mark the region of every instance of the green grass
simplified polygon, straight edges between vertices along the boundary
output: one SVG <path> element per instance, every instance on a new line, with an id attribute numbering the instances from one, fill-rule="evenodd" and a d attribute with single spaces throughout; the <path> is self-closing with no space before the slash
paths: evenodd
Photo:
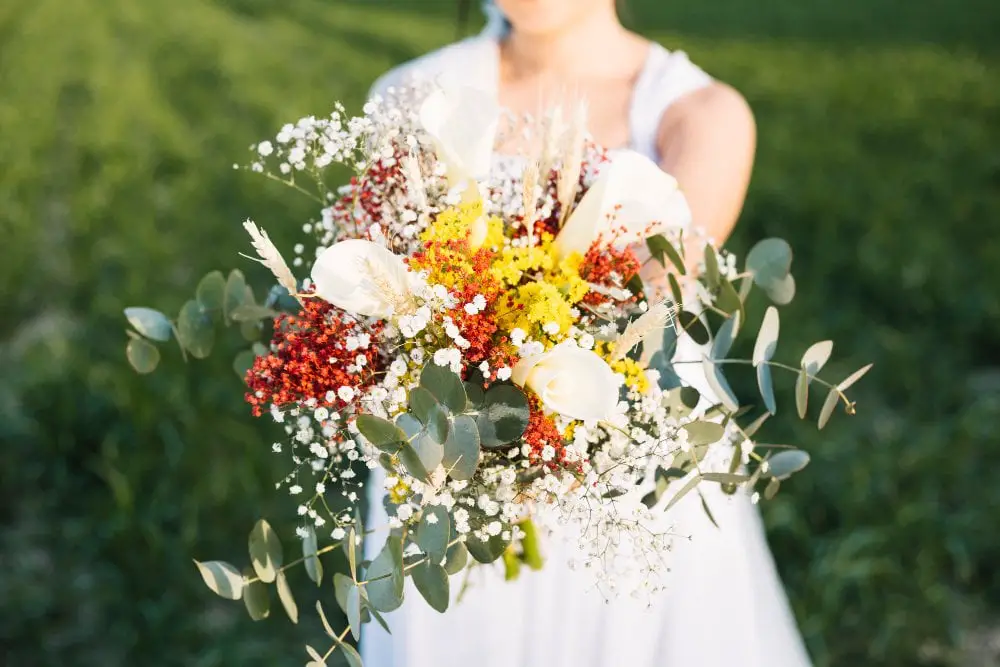
<path id="1" fill-rule="evenodd" d="M 287 192 L 229 167 L 244 158 L 247 145 L 302 114 L 325 112 L 337 98 L 355 108 L 380 72 L 455 37 L 451 3 L 222 0 L 9 1 L 0 5 L 0 282 L 4 307 L 0 323 L 0 484 L 6 529 L 0 539 L 0 637 L 6 665 L 293 665 L 318 629 L 274 619 L 254 626 L 239 606 L 213 601 L 198 580 L 189 558 L 242 557 L 243 536 L 262 507 L 274 518 L 290 514 L 288 503 L 270 490 L 277 472 L 268 439 L 248 417 L 225 356 L 184 368 L 172 353 L 160 373 L 138 379 L 124 365 L 121 307 L 143 302 L 176 311 L 203 271 L 240 265 L 263 286 L 266 278 L 234 254 L 244 241 L 239 222 L 250 215 L 287 242 L 311 210 Z M 993 427 L 1000 415 L 1000 298 L 991 273 L 1000 262 L 1000 56 L 996 44 L 1000 6 L 987 0 L 851 0 L 815 2 L 728 0 L 694 3 L 636 0 L 628 4 L 631 24 L 743 90 L 757 114 L 761 147 L 746 212 L 731 245 L 738 252 L 765 235 L 785 236 L 794 246 L 799 295 L 787 313 L 779 355 L 792 360 L 817 337 L 834 338 L 837 373 L 874 360 L 877 366 L 858 388 L 859 415 L 835 418 L 821 434 L 784 411 L 766 437 L 807 447 L 815 464 L 763 508 L 777 559 L 817 665 L 972 664 L 979 624 L 997 624 L 1000 587 L 993 570 L 1000 552 L 992 507 L 1000 506 L 1000 441 Z M 752 392 L 752 379 L 736 376 L 738 390 Z M 940 649 L 966 642 L 965 653 Z"/>

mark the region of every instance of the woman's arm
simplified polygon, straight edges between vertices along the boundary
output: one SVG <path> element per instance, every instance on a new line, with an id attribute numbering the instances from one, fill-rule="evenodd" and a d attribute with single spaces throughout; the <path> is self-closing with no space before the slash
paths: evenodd
<path id="1" fill-rule="evenodd" d="M 736 90 L 722 83 L 716 83 L 683 97 L 665 112 L 660 125 L 657 143 L 661 157 L 660 166 L 678 180 L 692 210 L 694 226 L 701 227 L 719 246 L 728 238 L 742 209 L 751 174 L 756 144 L 756 128 L 752 113 L 746 101 Z M 693 268 L 702 257 L 702 244 L 693 240 L 686 250 L 686 263 Z"/>

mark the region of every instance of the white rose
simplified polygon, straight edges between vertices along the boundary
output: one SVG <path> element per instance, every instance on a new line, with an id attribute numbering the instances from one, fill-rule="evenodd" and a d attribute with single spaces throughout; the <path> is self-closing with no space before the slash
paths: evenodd
<path id="1" fill-rule="evenodd" d="M 329 247 L 320 254 L 313 267 L 311 275 L 318 296 L 353 315 L 370 316 L 384 319 L 390 317 L 399 305 L 411 300 L 414 290 L 418 288 L 419 278 L 409 270 L 402 258 L 379 245 L 367 240 L 353 239 L 339 242 Z"/>
<path id="2" fill-rule="evenodd" d="M 566 341 L 545 352 L 522 359 L 513 369 L 512 379 L 515 384 L 529 388 L 537 394 L 545 406 L 561 415 L 580 420 L 602 420 L 612 413 L 618 402 L 619 379 L 604 360 L 592 351 L 582 349 L 570 341 Z"/>
<path id="3" fill-rule="evenodd" d="M 490 170 L 493 150 L 500 117 L 500 110 L 493 96 L 481 90 L 467 86 L 450 86 L 437 89 L 426 98 L 422 104 L 419 113 L 421 123 L 434 142 L 438 157 L 446 166 L 449 180 L 452 184 L 485 178 Z"/>
<path id="4" fill-rule="evenodd" d="M 615 239 L 615 246 L 623 247 L 672 228 L 689 226 L 691 219 L 691 212 L 676 180 L 657 166 L 654 162 L 634 151 L 621 151 L 601 172 L 554 240 L 554 246 L 561 255 L 577 252 L 584 254 L 601 233 L 608 241 L 612 232 L 620 232 Z"/>

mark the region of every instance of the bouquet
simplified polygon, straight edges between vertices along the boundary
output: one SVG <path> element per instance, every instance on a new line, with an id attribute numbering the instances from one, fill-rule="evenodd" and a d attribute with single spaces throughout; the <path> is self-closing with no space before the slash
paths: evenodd
<path id="1" fill-rule="evenodd" d="M 273 140 L 256 143 L 250 169 L 316 199 L 319 218 L 305 223 L 291 263 L 256 223 L 245 222 L 256 260 L 272 273 L 276 286 L 259 303 L 239 270 L 208 273 L 174 321 L 150 308 L 129 308 L 128 359 L 139 372 L 151 372 L 160 357 L 155 343 L 176 339 L 184 355 L 208 356 L 219 325 L 236 327 L 254 345 L 235 359 L 253 414 L 281 423 L 287 438 L 272 445 L 289 472 L 277 483 L 298 500 L 300 557 L 290 562 L 271 524 L 261 519 L 249 535 L 250 566 L 242 570 L 222 561 L 195 562 L 207 586 L 220 596 L 243 601 L 254 620 L 268 616 L 271 584 L 293 622 L 299 613 L 285 571 L 300 563 L 316 585 L 325 585 L 322 555 L 343 548 L 350 571 L 332 576 L 335 596 L 349 623 L 341 632 L 331 628 L 321 604 L 316 609 L 332 642 L 324 654 L 308 646 L 312 666 L 341 649 L 351 665 L 361 663 L 347 636 L 403 605 L 406 576 L 430 606 L 443 613 L 454 599 L 452 580 L 472 568 L 500 560 L 509 579 L 523 566 L 543 567 L 541 543 L 556 532 L 577 542 L 572 565 L 587 568 L 606 593 L 654 594 L 668 584 L 672 506 L 707 484 L 770 499 L 782 481 L 808 464 L 809 455 L 796 449 L 755 447 L 754 433 L 775 410 L 772 369 L 794 374 L 797 412 L 805 418 L 811 383 L 829 390 L 817 422 L 822 429 L 838 404 L 854 409 L 845 392 L 869 367 L 834 385 L 817 376 L 833 350 L 831 341 L 815 343 L 795 366 L 773 361 L 779 330 L 778 309 L 770 305 L 757 333 L 752 359 L 729 359 L 731 344 L 743 331 L 745 303 L 756 287 L 778 306 L 792 299 L 791 250 L 781 239 L 766 239 L 751 249 L 740 272 L 735 256 L 718 250 L 692 228 L 690 211 L 675 179 L 637 153 L 604 151 L 586 137 L 584 109 L 553 109 L 541 119 L 506 119 L 488 97 L 472 89 L 413 88 L 367 104 L 361 117 L 349 117 L 341 105 L 327 118 L 309 117 L 283 127 Z M 764 410 L 748 424 L 739 423 L 752 407 L 741 405 L 722 372 L 738 362 L 754 366 Z M 361 509 L 366 473 L 389 517 L 386 525 L 364 526 Z M 331 187 L 333 165 L 347 166 L 355 174 L 345 186 Z M 383 545 L 371 561 L 361 555 L 363 538 Z M 521 144 L 518 155 L 499 155 L 496 146 Z"/>

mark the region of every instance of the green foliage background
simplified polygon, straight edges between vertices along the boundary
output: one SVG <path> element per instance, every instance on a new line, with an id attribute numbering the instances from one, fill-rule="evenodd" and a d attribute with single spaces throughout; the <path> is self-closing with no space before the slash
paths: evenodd
<path id="1" fill-rule="evenodd" d="M 239 266 L 262 286 L 266 278 L 234 253 L 247 242 L 238 223 L 250 215 L 287 243 L 311 209 L 282 188 L 229 168 L 246 157 L 246 146 L 300 115 L 325 113 L 336 98 L 356 109 L 379 72 L 455 37 L 454 6 L 443 0 L 380 1 L 290 0 L 8 0 L 0 4 L 0 417 L 0 654 L 7 665 L 300 665 L 302 642 L 318 636 L 314 626 L 293 627 L 280 617 L 254 626 L 240 605 L 216 599 L 202 586 L 190 558 L 246 559 L 243 537 L 261 512 L 275 519 L 291 512 L 271 483 L 282 472 L 260 424 L 250 420 L 226 354 L 185 367 L 169 348 L 164 368 L 148 377 L 135 377 L 124 361 L 123 306 L 147 304 L 175 313 L 205 270 Z M 761 135 L 757 168 L 745 215 L 729 247 L 741 253 L 762 236 L 779 235 L 793 243 L 799 295 L 785 314 L 779 356 L 794 360 L 813 339 L 836 340 L 834 375 L 877 362 L 857 390 L 858 416 L 839 416 L 819 435 L 790 411 L 790 377 L 770 438 L 807 447 L 815 463 L 763 508 L 775 554 L 817 665 L 985 665 L 1000 606 L 997 470 L 1000 466 L 1000 292 L 994 272 L 1000 264 L 1000 5 L 992 0 L 688 1 L 632 0 L 629 23 L 742 89 L 756 111 Z M 736 377 L 737 388 L 752 392 L 752 379 Z"/>

